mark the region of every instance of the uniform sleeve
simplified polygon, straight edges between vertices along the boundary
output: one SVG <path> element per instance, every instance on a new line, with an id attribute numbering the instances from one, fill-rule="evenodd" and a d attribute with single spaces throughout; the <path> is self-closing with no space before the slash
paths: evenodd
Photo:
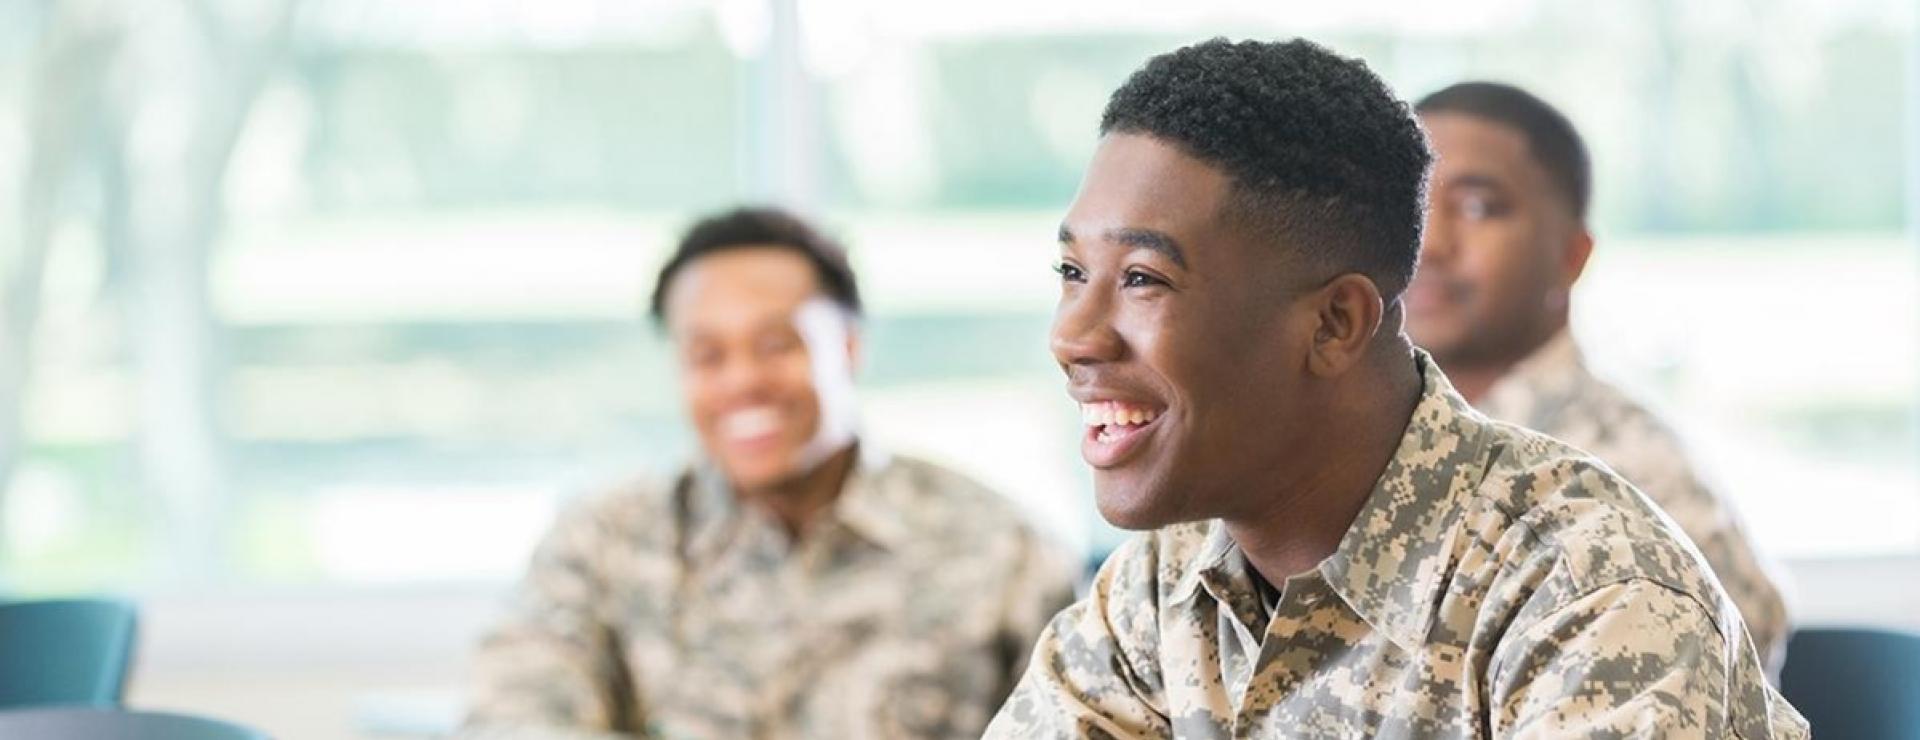
<path id="1" fill-rule="evenodd" d="M 1771 673 L 1777 673 L 1790 630 L 1789 612 L 1777 582 L 1777 571 L 1753 545 L 1740 520 L 1727 501 L 1703 482 L 1678 451 L 1678 441 L 1669 441 L 1667 447 L 1624 456 L 1618 470 L 1666 512 L 1699 549 L 1742 616 L 1759 655 Z"/>
<path id="2" fill-rule="evenodd" d="M 1729 646 L 1701 604 L 1690 596 L 1643 579 L 1601 587 L 1509 635 L 1496 651 L 1489 673 L 1492 735 L 1501 738 L 1557 738 L 1561 737 L 1794 739 L 1807 737 L 1805 726 L 1761 677 L 1747 646 Z M 1753 671 L 1739 669 L 1744 659 Z"/>
<path id="3" fill-rule="evenodd" d="M 460 737 L 597 738 L 632 729 L 637 723 L 629 676 L 611 625 L 601 618 L 606 590 L 594 554 L 602 538 L 590 507 L 578 506 L 563 515 L 535 551 L 529 570 L 518 585 L 506 617 L 484 637 L 474 660 L 471 708 Z"/>
<path id="4" fill-rule="evenodd" d="M 987 729 L 986 738 L 997 740 L 1024 740 L 1032 738 L 1171 738 L 1171 728 L 1162 713 L 1154 708 L 1139 674 L 1141 665 L 1128 656 L 1142 654 L 1153 617 L 1152 583 L 1132 577 L 1149 569 L 1138 561 L 1138 539 L 1118 551 L 1098 573 L 1087 597 L 1056 614 L 1041 633 L 1025 671 L 1011 695 Z"/>

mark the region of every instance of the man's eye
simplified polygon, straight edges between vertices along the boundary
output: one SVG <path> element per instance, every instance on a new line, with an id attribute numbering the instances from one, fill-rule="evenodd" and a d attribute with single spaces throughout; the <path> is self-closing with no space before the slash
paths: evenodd
<path id="1" fill-rule="evenodd" d="M 1459 207 L 1461 215 L 1465 218 L 1473 220 L 1482 220 L 1498 215 L 1498 206 L 1489 199 L 1482 197 L 1469 197 L 1461 200 Z"/>
<path id="2" fill-rule="evenodd" d="M 784 334 L 777 334 L 761 337 L 756 343 L 756 351 L 762 356 L 770 356 L 780 354 L 796 348 L 801 344 L 796 337 Z"/>
<path id="3" fill-rule="evenodd" d="M 1125 274 L 1123 285 L 1130 288 L 1163 285 L 1165 282 L 1146 273 L 1138 271 L 1129 271 Z"/>
<path id="4" fill-rule="evenodd" d="M 1085 274 L 1080 268 L 1074 265 L 1066 263 L 1058 263 L 1053 268 L 1054 272 L 1065 282 L 1085 282 Z"/>

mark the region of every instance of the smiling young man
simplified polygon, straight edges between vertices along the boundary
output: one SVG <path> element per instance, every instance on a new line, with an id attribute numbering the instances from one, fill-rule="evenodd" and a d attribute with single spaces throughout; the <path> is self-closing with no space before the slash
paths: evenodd
<path id="1" fill-rule="evenodd" d="M 1051 621 L 1019 686 L 988 729 L 989 738 L 1508 737 L 1804 738 L 1805 723 L 1769 686 L 1734 607 L 1672 524 L 1603 465 L 1558 441 L 1481 417 L 1401 332 L 1400 295 L 1415 270 L 1429 153 L 1411 114 L 1365 66 L 1304 41 L 1269 43 L 1214 40 L 1153 58 L 1112 96 L 1100 127 L 1103 135 L 1060 231 L 1062 292 L 1051 347 L 1089 421 L 1083 448 L 1103 516 L 1120 526 L 1145 531 L 1110 556 L 1087 597 Z"/>
<path id="2" fill-rule="evenodd" d="M 1045 620 L 1072 598 L 1072 569 L 1000 497 L 956 473 L 906 457 L 885 455 L 858 436 L 853 382 L 858 356 L 859 291 L 841 250 L 804 223 L 779 211 L 746 208 L 695 224 L 658 276 L 651 309 L 674 343 L 702 458 L 666 485 L 637 484 L 582 503 L 563 515 L 536 553 L 507 619 L 486 638 L 479 652 L 468 736 L 720 738 L 975 738 L 1009 690 Z"/>
<path id="3" fill-rule="evenodd" d="M 1596 376 L 1586 366 L 1569 328 L 1571 290 L 1584 268 L 1595 242 L 1585 223 L 1591 191 L 1590 166 L 1584 144 L 1571 123 L 1549 104 L 1518 88 L 1497 83 L 1466 82 L 1432 93 L 1415 106 L 1436 155 L 1420 269 L 1408 292 L 1408 333 L 1417 345 L 1428 350 L 1471 404 L 1491 417 L 1539 430 L 1596 455 L 1660 505 L 1696 544 L 1737 606 L 1765 663 L 1778 667 L 1790 629 L 1787 610 L 1768 563 L 1749 539 L 1734 508 L 1701 480 L 1674 431 L 1644 406 Z"/>

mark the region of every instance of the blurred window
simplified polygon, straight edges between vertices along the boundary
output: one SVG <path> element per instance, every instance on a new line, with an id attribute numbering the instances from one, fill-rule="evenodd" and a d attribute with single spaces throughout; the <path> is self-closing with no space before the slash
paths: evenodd
<path id="1" fill-rule="evenodd" d="M 558 499 L 644 470 L 665 471 L 691 453 L 664 344 L 640 318 L 653 270 L 678 229 L 699 213 L 744 198 L 803 204 L 851 243 L 873 306 L 864 402 L 873 439 L 961 465 L 1009 493 L 1076 547 L 1109 547 L 1122 536 L 1099 522 L 1075 444 L 1077 421 L 1043 341 L 1054 297 L 1052 231 L 1077 185 L 1106 95 L 1149 55 L 1204 36 L 1308 36 L 1365 59 L 1409 99 L 1464 77 L 1516 81 L 1566 109 L 1596 157 L 1596 256 L 1576 298 L 1576 326 L 1597 364 L 1680 422 L 1700 458 L 1777 555 L 1822 556 L 1920 552 L 1920 468 L 1915 389 L 1920 379 L 1920 271 L 1909 231 L 1913 11 L 1903 2 L 1566 4 L 1509 0 L 1442 9 L 1410 0 L 1366 9 L 1219 0 L 1122 8 L 1099 2 L 918 4 L 816 0 L 311 1 L 276 36 L 270 11 L 197 20 L 169 5 L 57 2 L 0 6 L 0 224 L 46 224 L 44 273 L 20 415 L 25 442 L 0 501 L 0 586 L 33 590 L 189 583 L 497 581 L 515 574 Z M 200 187 L 214 216 L 204 250 L 166 208 L 193 202 Z M 60 179 L 35 174 L 60 115 L 75 116 Z M 0 277 L 10 281 L 34 264 L 5 232 Z M 182 169 L 153 153 L 200 135 L 229 149 L 181 147 Z M 223 140 L 217 113 L 242 111 Z"/>

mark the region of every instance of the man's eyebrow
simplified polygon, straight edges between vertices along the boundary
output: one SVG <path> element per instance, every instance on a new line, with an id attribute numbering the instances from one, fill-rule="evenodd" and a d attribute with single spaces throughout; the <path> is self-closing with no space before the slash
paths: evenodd
<path id="1" fill-rule="evenodd" d="M 1161 254 L 1183 268 L 1187 267 L 1184 252 L 1175 239 L 1165 233 L 1149 229 L 1137 228 L 1116 228 L 1104 232 L 1105 239 L 1128 247 L 1147 249 Z M 1076 242 L 1075 236 L 1069 227 L 1063 224 L 1058 228 L 1057 239 L 1061 245 L 1069 245 Z"/>
<path id="2" fill-rule="evenodd" d="M 1446 186 L 1453 187 L 1496 190 L 1504 188 L 1502 182 L 1492 175 L 1478 172 L 1468 172 L 1451 177 L 1445 182 Z"/>
<path id="3" fill-rule="evenodd" d="M 1161 254 L 1183 269 L 1187 267 L 1184 252 L 1176 240 L 1165 233 L 1149 229 L 1135 228 L 1117 228 L 1106 231 L 1104 235 L 1107 240 L 1133 247 L 1150 250 Z"/>

